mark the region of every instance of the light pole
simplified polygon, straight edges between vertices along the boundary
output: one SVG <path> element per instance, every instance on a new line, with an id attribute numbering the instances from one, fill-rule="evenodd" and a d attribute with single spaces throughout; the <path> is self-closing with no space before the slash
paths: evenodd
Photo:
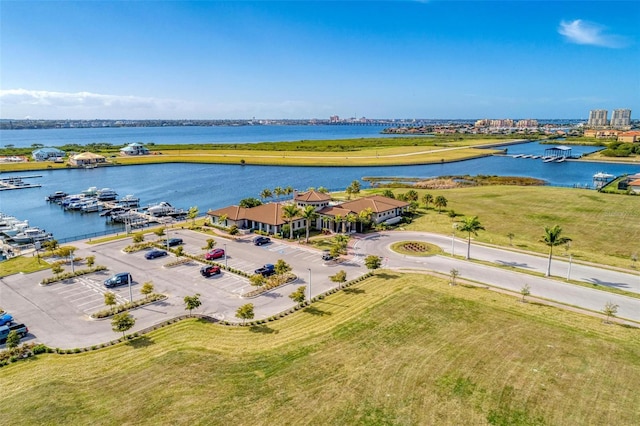
<path id="1" fill-rule="evenodd" d="M 567 275 L 567 281 L 571 280 L 570 279 L 571 270 L 572 264 L 572 254 L 569 254 L 569 265 Z"/>
<path id="2" fill-rule="evenodd" d="M 132 304 L 133 300 L 132 293 L 131 280 L 131 276 L 132 275 L 128 274 L 128 284 L 130 296 L 130 301 Z"/>
<path id="3" fill-rule="evenodd" d="M 451 254 L 453 258 L 455 254 L 454 252 L 455 234 L 455 232 L 457 228 L 457 223 L 454 223 L 452 226 L 453 230 L 452 231 L 452 252 Z"/>
<path id="4" fill-rule="evenodd" d="M 225 270 L 227 267 L 227 246 L 228 245 L 224 244 L 224 254 L 225 266 Z"/>
<path id="5" fill-rule="evenodd" d="M 309 290 L 309 303 L 311 303 L 311 270 L 312 269 L 308 268 L 309 276 L 308 284 Z"/>
<path id="6" fill-rule="evenodd" d="M 168 226 L 168 222 L 165 227 L 166 241 L 167 252 L 168 250 L 169 252 L 169 241 Z"/>

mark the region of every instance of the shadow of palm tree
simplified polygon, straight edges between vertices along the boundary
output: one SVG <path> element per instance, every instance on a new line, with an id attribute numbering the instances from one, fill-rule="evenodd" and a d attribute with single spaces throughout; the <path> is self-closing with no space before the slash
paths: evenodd
<path id="1" fill-rule="evenodd" d="M 330 312 L 321 310 L 314 306 L 310 306 L 306 308 L 302 311 L 312 315 L 319 316 L 331 315 L 332 313 Z"/>
<path id="2" fill-rule="evenodd" d="M 127 344 L 131 346 L 136 349 L 138 349 L 150 346 L 150 345 L 154 344 L 153 340 L 152 340 L 147 336 L 140 336 L 136 338 L 127 342 Z"/>
<path id="3" fill-rule="evenodd" d="M 391 279 L 398 278 L 399 276 L 395 274 L 383 273 L 376 273 L 375 276 L 379 278 L 386 279 Z"/>
<path id="4" fill-rule="evenodd" d="M 269 326 L 263 325 L 254 325 L 249 328 L 249 331 L 256 333 L 265 334 L 276 334 L 280 331 L 267 327 Z"/>
<path id="5" fill-rule="evenodd" d="M 360 288 L 344 288 L 343 291 L 348 294 L 361 294 L 365 293 L 365 290 Z"/>

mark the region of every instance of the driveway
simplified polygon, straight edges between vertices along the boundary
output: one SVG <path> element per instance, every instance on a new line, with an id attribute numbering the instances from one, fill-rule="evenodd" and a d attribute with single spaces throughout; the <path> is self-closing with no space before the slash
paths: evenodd
<path id="1" fill-rule="evenodd" d="M 96 264 L 108 266 L 108 270 L 45 286 L 38 285 L 43 278 L 51 276 L 50 270 L 27 274 L 17 274 L 0 279 L 0 304 L 19 321 L 29 326 L 30 334 L 24 341 L 39 341 L 52 347 L 71 348 L 96 345 L 119 337 L 111 329 L 110 320 L 92 320 L 89 314 L 105 308 L 104 293 L 112 290 L 119 302 L 142 298 L 140 290 L 145 282 L 153 282 L 156 292 L 166 294 L 168 299 L 131 311 L 136 320 L 133 332 L 186 313 L 183 297 L 200 293 L 202 305 L 196 312 L 232 322 L 240 321 L 234 316 L 238 307 L 247 303 L 254 303 L 255 319 L 263 319 L 291 308 L 296 305 L 288 296 L 300 285 L 308 286 L 311 278 L 311 291 L 313 296 L 323 293 L 336 286 L 328 277 L 343 268 L 349 280 L 357 278 L 367 271 L 361 263 L 345 262 L 338 267 L 325 264 L 321 260 L 322 252 L 309 247 L 275 240 L 270 244 L 258 247 L 253 245 L 250 237 L 233 241 L 216 236 L 217 247 L 226 249 L 228 266 L 250 273 L 265 263 L 275 263 L 281 258 L 292 266 L 292 272 L 299 277 L 296 281 L 252 299 L 240 297 L 252 288 L 247 278 L 227 272 L 208 278 L 202 277 L 199 272 L 202 263 L 194 261 L 174 267 L 165 267 L 167 263 L 176 260 L 174 255 L 148 260 L 144 258 L 145 250 L 127 254 L 121 250 L 131 242 L 131 238 L 96 245 L 74 242 L 73 246 L 78 247 L 76 257 L 96 256 Z M 196 255 L 205 254 L 206 240 L 212 236 L 188 230 L 171 230 L 170 238 L 183 238 L 185 252 Z M 132 285 L 106 289 L 102 283 L 108 276 L 120 272 L 130 272 L 133 278 Z M 216 260 L 225 265 L 225 258 Z M 85 268 L 84 264 L 75 268 Z"/>
<path id="2" fill-rule="evenodd" d="M 629 297 L 572 284 L 560 280 L 534 276 L 516 271 L 520 269 L 545 273 L 547 266 L 547 258 L 535 255 L 471 244 L 471 258 L 503 266 L 507 265 L 516 268 L 516 270 L 501 269 L 444 255 L 425 257 L 417 257 L 402 255 L 391 250 L 390 246 L 396 242 L 410 240 L 423 241 L 437 245 L 450 255 L 452 247 L 452 238 L 437 234 L 404 231 L 395 231 L 367 235 L 356 241 L 353 246 L 354 257 L 361 259 L 371 254 L 381 256 L 383 260 L 383 267 L 394 269 L 426 269 L 449 275 L 452 269 L 458 269 L 461 278 L 517 292 L 527 283 L 530 287 L 531 295 L 590 310 L 600 312 L 608 301 L 619 305 L 617 317 L 640 321 L 640 299 Z M 630 291 L 640 293 L 640 275 L 599 268 L 587 265 L 580 265 L 573 263 L 571 267 L 571 279 L 599 285 L 620 288 Z M 569 262 L 558 257 L 552 259 L 552 276 L 565 278 L 569 270 Z M 467 240 L 455 239 L 453 245 L 456 255 L 466 255 Z"/>

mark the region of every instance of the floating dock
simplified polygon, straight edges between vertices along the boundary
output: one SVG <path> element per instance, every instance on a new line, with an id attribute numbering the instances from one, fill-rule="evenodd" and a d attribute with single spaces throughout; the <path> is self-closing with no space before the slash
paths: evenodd
<path id="1" fill-rule="evenodd" d="M 39 184 L 35 184 L 24 182 L 25 179 L 38 178 L 43 176 L 39 175 L 32 175 L 30 176 L 18 176 L 7 178 L 0 178 L 0 191 L 5 190 L 10 190 L 31 188 L 40 187 L 43 185 Z"/>

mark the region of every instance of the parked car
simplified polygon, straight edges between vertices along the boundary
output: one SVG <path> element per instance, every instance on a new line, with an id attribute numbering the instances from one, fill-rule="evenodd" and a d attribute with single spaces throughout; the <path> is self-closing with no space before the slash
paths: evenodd
<path id="1" fill-rule="evenodd" d="M 171 238 L 164 242 L 170 247 L 181 245 L 183 244 L 183 240 L 180 238 Z"/>
<path id="2" fill-rule="evenodd" d="M 265 264 L 264 266 L 255 270 L 254 273 L 257 274 L 264 275 L 262 276 L 267 277 L 274 274 L 275 272 L 275 268 L 273 264 Z"/>
<path id="3" fill-rule="evenodd" d="M 217 248 L 219 249 L 214 249 L 205 254 L 205 259 L 208 260 L 212 260 L 221 258 L 225 256 L 225 252 L 224 249 L 221 249 Z"/>
<path id="4" fill-rule="evenodd" d="M 262 236 L 258 236 L 253 239 L 254 246 L 255 245 L 260 246 L 264 244 L 267 244 L 271 242 L 270 238 Z"/>
<path id="5" fill-rule="evenodd" d="M 104 286 L 108 288 L 124 285 L 127 285 L 130 281 L 133 282 L 133 278 L 132 278 L 130 273 L 126 272 L 116 274 L 104 281 Z"/>
<path id="6" fill-rule="evenodd" d="M 334 256 L 327 252 L 325 252 L 324 254 L 323 252 L 322 259 L 324 261 L 329 261 L 334 259 Z"/>
<path id="7" fill-rule="evenodd" d="M 23 324 L 14 324 L 12 325 L 6 325 L 0 326 L 0 343 L 4 343 L 8 336 L 11 331 L 16 331 L 21 338 L 25 337 L 29 331 L 27 327 Z"/>
<path id="8" fill-rule="evenodd" d="M 163 250 L 153 249 L 146 253 L 145 256 L 146 259 L 154 259 L 154 258 L 166 256 L 168 254 L 167 252 Z"/>
<path id="9" fill-rule="evenodd" d="M 207 266 L 203 266 L 200 270 L 201 275 L 205 277 L 210 277 L 214 275 L 221 274 L 221 270 L 219 266 L 211 265 L 205 265 Z"/>
<path id="10" fill-rule="evenodd" d="M 3 326 L 8 324 L 12 322 L 13 320 L 13 316 L 7 313 L 2 313 L 4 314 L 0 315 L 0 326 Z"/>

